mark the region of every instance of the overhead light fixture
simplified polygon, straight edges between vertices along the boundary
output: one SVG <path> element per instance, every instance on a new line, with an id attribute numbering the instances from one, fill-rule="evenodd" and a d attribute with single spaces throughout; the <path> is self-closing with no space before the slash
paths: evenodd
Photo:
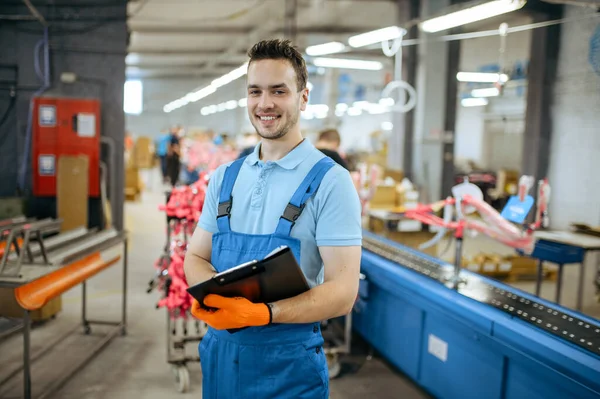
<path id="1" fill-rule="evenodd" d="M 484 106 L 488 104 L 488 100 L 485 98 L 466 98 L 461 100 L 461 105 L 464 107 L 469 107 Z"/>
<path id="2" fill-rule="evenodd" d="M 302 117 L 305 119 L 314 119 L 312 118 L 320 119 L 324 119 L 328 117 L 329 107 L 325 104 L 308 104 L 305 111 L 302 111 Z"/>
<path id="3" fill-rule="evenodd" d="M 352 107 L 347 110 L 347 114 L 350 116 L 358 116 L 362 114 L 362 109 L 354 107 Z"/>
<path id="4" fill-rule="evenodd" d="M 466 72 L 457 72 L 457 80 L 461 82 L 486 83 L 506 83 L 509 79 L 508 75 L 504 74 L 492 73 Z"/>
<path id="5" fill-rule="evenodd" d="M 345 50 L 346 46 L 342 43 L 338 42 L 329 42 L 322 44 L 318 45 L 310 46 L 306 48 L 306 54 L 310 56 L 318 56 L 330 54 L 339 53 Z"/>
<path id="6" fill-rule="evenodd" d="M 392 106 L 395 104 L 395 100 L 393 98 L 389 98 L 389 97 L 387 98 L 382 98 L 379 100 L 379 104 L 383 106 L 391 107 Z"/>
<path id="7" fill-rule="evenodd" d="M 390 122 L 389 122 L 385 121 L 387 122 L 382 122 L 381 127 L 382 130 L 387 131 L 391 131 L 393 128 L 393 124 Z"/>
<path id="8" fill-rule="evenodd" d="M 368 32 L 350 37 L 348 40 L 349 45 L 354 48 L 362 47 L 367 46 L 373 44 L 379 43 L 386 40 L 393 40 L 401 37 L 407 32 L 404 29 L 396 26 L 391 26 L 389 27 L 380 29 Z"/>
<path id="9" fill-rule="evenodd" d="M 330 58 L 316 58 L 312 61 L 314 65 L 319 67 L 340 68 L 349 69 L 372 70 L 381 70 L 383 67 L 382 63 L 377 61 L 371 61 L 352 59 Z"/>
<path id="10" fill-rule="evenodd" d="M 195 102 L 211 94 L 215 93 L 217 89 L 243 76 L 247 73 L 248 61 L 241 66 L 217 79 L 213 80 L 210 85 L 195 91 L 189 93 L 182 97 L 167 104 L 163 107 L 163 111 L 167 113 L 171 112 L 188 104 L 191 102 Z"/>
<path id="11" fill-rule="evenodd" d="M 428 33 L 433 33 L 464 25 L 478 21 L 490 18 L 520 9 L 526 4 L 526 0 L 494 0 L 480 4 L 426 20 L 420 24 L 421 30 Z"/>
<path id="12" fill-rule="evenodd" d="M 489 97 L 494 97 L 499 96 L 500 92 L 498 88 L 492 87 L 494 88 L 489 88 L 475 89 L 471 91 L 471 96 L 474 97 L 480 98 Z"/>
<path id="13" fill-rule="evenodd" d="M 223 86 L 243 76 L 247 73 L 248 63 L 246 62 L 241 66 L 221 77 L 212 81 L 211 86 L 218 88 Z"/>

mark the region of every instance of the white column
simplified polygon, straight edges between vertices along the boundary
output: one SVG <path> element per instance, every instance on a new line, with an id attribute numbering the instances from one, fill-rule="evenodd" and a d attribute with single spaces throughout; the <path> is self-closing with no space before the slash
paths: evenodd
<path id="1" fill-rule="evenodd" d="M 418 98 L 415 113 L 413 167 L 415 183 L 421 188 L 422 201 L 429 202 L 439 199 L 441 191 L 442 167 L 442 143 L 445 112 L 446 94 L 447 46 L 446 42 L 428 40 L 434 35 L 421 32 L 421 42 L 419 46 L 419 63 L 417 69 L 417 76 L 416 89 Z M 439 10 L 450 5 L 449 0 L 431 0 L 423 3 L 421 13 L 425 18 Z M 440 32 L 435 34 L 436 37 L 444 33 Z"/>

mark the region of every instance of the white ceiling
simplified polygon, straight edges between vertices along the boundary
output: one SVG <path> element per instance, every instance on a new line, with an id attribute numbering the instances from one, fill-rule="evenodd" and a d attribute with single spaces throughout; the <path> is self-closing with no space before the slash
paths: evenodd
<path id="1" fill-rule="evenodd" d="M 286 5 L 290 0 L 131 0 L 128 6 L 130 37 L 127 73 L 129 77 L 156 78 L 180 77 L 210 79 L 228 72 L 245 62 L 247 49 L 258 40 L 269 38 L 284 37 Z M 335 40 L 345 42 L 351 35 L 393 25 L 398 18 L 396 0 L 295 0 L 297 6 L 296 25 L 297 33 L 294 42 L 302 51 L 308 46 Z M 352 56 L 363 59 L 382 59 L 381 51 L 363 51 Z"/>

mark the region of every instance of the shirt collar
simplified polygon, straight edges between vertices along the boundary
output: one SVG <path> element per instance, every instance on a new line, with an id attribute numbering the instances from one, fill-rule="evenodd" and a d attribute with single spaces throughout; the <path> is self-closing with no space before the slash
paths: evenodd
<path id="1" fill-rule="evenodd" d="M 313 146 L 307 139 L 303 139 L 303 141 L 281 159 L 277 161 L 273 162 L 283 168 L 290 170 L 296 168 L 310 153 Z M 252 166 L 260 162 L 259 156 L 261 141 L 255 147 L 253 152 L 247 156 L 245 163 Z"/>

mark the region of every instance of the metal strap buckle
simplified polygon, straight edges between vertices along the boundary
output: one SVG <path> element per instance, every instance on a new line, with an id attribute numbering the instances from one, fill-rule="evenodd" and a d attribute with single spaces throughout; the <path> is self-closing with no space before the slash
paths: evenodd
<path id="1" fill-rule="evenodd" d="M 219 203 L 218 208 L 218 213 L 217 218 L 224 216 L 230 216 L 231 209 L 232 203 L 232 198 L 230 198 L 230 200 L 223 202 Z"/>
<path id="2" fill-rule="evenodd" d="M 296 207 L 296 206 L 290 203 L 289 202 L 282 216 L 282 218 L 283 218 L 293 223 L 296 221 L 302 212 L 304 207 L 304 203 L 301 207 Z"/>

